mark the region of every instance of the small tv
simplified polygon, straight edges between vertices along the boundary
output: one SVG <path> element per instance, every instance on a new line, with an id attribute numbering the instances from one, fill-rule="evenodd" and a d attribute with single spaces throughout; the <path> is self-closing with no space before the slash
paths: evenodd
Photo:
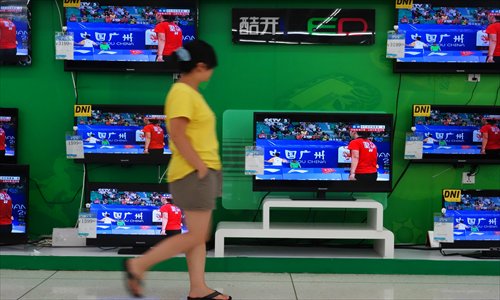
<path id="1" fill-rule="evenodd" d="M 31 15 L 28 3 L 31 1 L 25 0 L 0 0 L 0 34 L 3 35 L 2 40 L 7 45 L 3 45 L 0 51 L 0 66 L 5 65 L 13 65 L 24 66 L 31 65 Z"/>
<path id="2" fill-rule="evenodd" d="M 166 129 L 164 111 L 162 105 L 104 105 L 92 105 L 87 116 L 83 116 L 75 117 L 76 134 L 82 137 L 84 159 L 75 159 L 76 162 L 91 163 L 104 163 L 128 165 L 131 164 L 146 164 L 167 165 L 171 152 L 168 146 L 168 137 Z M 164 151 L 158 155 L 144 152 L 145 142 L 145 134 L 143 130 L 146 124 L 146 120 L 156 120 L 163 131 L 164 135 Z"/>
<path id="3" fill-rule="evenodd" d="M 87 2 L 82 1 L 79 8 L 68 7 L 64 9 L 64 18 L 68 33 L 74 36 L 73 60 L 64 60 L 65 71 L 84 71 L 155 72 L 177 72 L 177 65 L 172 59 L 164 58 L 164 62 L 157 62 L 158 39 L 154 30 L 157 21 L 155 16 L 158 12 L 170 18 L 169 22 L 174 23 L 181 29 L 182 43 L 198 39 L 198 0 L 101 0 L 97 1 Z"/>
<path id="4" fill-rule="evenodd" d="M 253 179 L 253 191 L 278 191 L 315 192 L 318 198 L 324 198 L 326 192 L 387 192 L 392 190 L 392 125 L 393 119 L 391 114 L 375 113 L 336 113 L 314 112 L 255 112 L 253 122 L 255 146 L 262 148 L 264 153 L 264 173 L 255 175 Z M 376 145 L 377 163 L 377 180 L 366 185 L 349 179 L 351 161 L 347 147 L 351 140 L 350 131 L 363 131 L 368 132 L 371 140 Z M 278 153 L 283 162 L 281 166 L 276 166 L 270 160 Z"/>
<path id="5" fill-rule="evenodd" d="M 18 108 L 4 108 L 0 107 L 0 163 L 17 163 L 18 151 L 17 147 L 18 141 Z"/>
<path id="6" fill-rule="evenodd" d="M 488 14 L 492 11 L 500 11 L 500 3 L 495 0 L 479 0 L 475 1 L 461 0 L 414 0 L 412 9 L 396 9 L 398 30 L 405 33 L 405 46 L 404 57 L 394 60 L 394 71 L 400 73 L 466 73 L 471 74 L 500 73 L 500 69 L 496 63 L 486 63 L 489 40 L 485 31 L 488 24 Z"/>
<path id="7" fill-rule="evenodd" d="M 29 165 L 24 165 L 0 164 L 0 245 L 17 244 L 26 243 L 28 240 L 28 227 L 29 187 Z"/>
<path id="8" fill-rule="evenodd" d="M 442 204 L 444 216 L 453 218 L 453 232 L 454 242 L 441 243 L 441 248 L 445 249 L 449 248 L 462 249 L 489 250 L 496 250 L 500 259 L 500 222 L 500 190 L 461 190 L 459 200 L 450 200 L 443 197 Z"/>
<path id="9" fill-rule="evenodd" d="M 475 106 L 453 105 L 431 105 L 427 116 L 413 116 L 413 124 L 416 133 L 422 136 L 423 140 L 423 152 L 422 159 L 415 159 L 414 162 L 427 162 L 461 164 L 467 163 L 476 164 L 482 163 L 495 164 L 500 164 L 500 157 L 498 155 L 485 154 L 481 154 L 482 137 L 481 128 L 489 121 L 493 121 L 500 124 L 500 108 L 493 106 Z"/>
<path id="10" fill-rule="evenodd" d="M 87 245 L 103 247 L 113 247 L 124 248 L 119 250 L 118 254 L 142 253 L 166 237 L 160 233 L 162 226 L 160 208 L 162 204 L 161 197 L 171 198 L 168 188 L 168 184 L 164 183 L 119 183 L 89 182 L 85 190 L 86 207 L 90 207 L 89 212 L 97 218 L 96 238 L 87 238 Z M 187 232 L 182 211 L 180 211 L 182 222 L 181 233 Z"/>

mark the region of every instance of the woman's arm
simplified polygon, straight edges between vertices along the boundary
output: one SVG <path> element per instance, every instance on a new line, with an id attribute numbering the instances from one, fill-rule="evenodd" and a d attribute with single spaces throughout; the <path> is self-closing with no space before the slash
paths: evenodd
<path id="1" fill-rule="evenodd" d="M 151 141 L 151 132 L 145 132 L 145 140 L 144 153 L 149 153 L 149 145 Z"/>
<path id="2" fill-rule="evenodd" d="M 479 153 L 484 154 L 485 154 L 485 149 L 488 142 L 488 132 L 484 132 L 483 134 L 482 132 L 482 141 L 481 152 Z"/>
<path id="3" fill-rule="evenodd" d="M 350 171 L 349 180 L 356 180 L 355 177 L 355 173 L 357 166 L 359 162 L 359 150 L 351 150 L 351 164 Z"/>
<path id="4" fill-rule="evenodd" d="M 170 120 L 170 138 L 174 143 L 179 152 L 189 164 L 193 166 L 198 172 L 198 178 L 204 178 L 208 172 L 208 168 L 194 149 L 186 134 L 186 129 L 190 119 L 183 117 L 178 117 Z"/>
<path id="5" fill-rule="evenodd" d="M 487 62 L 492 63 L 494 62 L 493 57 L 496 46 L 497 42 L 497 34 L 489 34 L 489 48 L 488 53 Z"/>

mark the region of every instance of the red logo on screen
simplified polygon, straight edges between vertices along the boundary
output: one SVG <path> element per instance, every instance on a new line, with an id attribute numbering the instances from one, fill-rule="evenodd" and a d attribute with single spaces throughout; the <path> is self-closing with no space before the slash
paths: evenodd
<path id="1" fill-rule="evenodd" d="M 469 145 L 462 145 L 461 148 L 464 149 L 469 149 L 472 147 Z"/>
<path id="2" fill-rule="evenodd" d="M 124 148 L 129 149 L 134 148 L 134 146 L 132 145 L 124 145 Z"/>
<path id="3" fill-rule="evenodd" d="M 332 168 L 322 168 L 322 173 L 327 174 L 333 173 L 336 171 Z"/>
<path id="4" fill-rule="evenodd" d="M 132 55 L 136 55 L 143 54 L 143 51 L 141 50 L 130 50 L 130 52 Z"/>
<path id="5" fill-rule="evenodd" d="M 461 51 L 460 54 L 461 52 L 461 56 L 469 56 L 473 55 L 473 52 L 471 51 Z"/>

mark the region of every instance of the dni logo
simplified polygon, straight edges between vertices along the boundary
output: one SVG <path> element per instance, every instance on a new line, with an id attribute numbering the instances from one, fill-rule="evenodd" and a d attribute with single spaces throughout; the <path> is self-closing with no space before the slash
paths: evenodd
<path id="1" fill-rule="evenodd" d="M 358 33 L 363 32 L 367 32 L 368 28 L 368 25 L 365 19 L 359 18 L 340 18 L 329 17 L 325 18 L 312 18 L 308 19 L 307 26 L 308 33 L 311 35 L 330 35 L 334 33 L 337 34 L 344 34 L 348 35 L 355 32 Z M 346 30 L 346 24 L 350 24 L 349 28 L 356 28 L 356 30 Z M 355 22 L 358 25 L 354 25 Z"/>

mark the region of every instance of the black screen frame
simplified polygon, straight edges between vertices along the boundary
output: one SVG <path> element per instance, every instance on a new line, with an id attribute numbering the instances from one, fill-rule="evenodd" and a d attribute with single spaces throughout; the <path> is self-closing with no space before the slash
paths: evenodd
<path id="1" fill-rule="evenodd" d="M 26 192 L 26 210 L 25 223 L 26 229 L 24 233 L 13 233 L 6 235 L 0 235 L 0 245 L 4 245 L 23 244 L 27 243 L 29 239 L 30 218 L 29 209 L 29 193 L 30 171 L 30 167 L 31 166 L 27 165 L 0 164 L 0 176 L 18 176 L 26 178 L 25 188 Z"/>
<path id="2" fill-rule="evenodd" d="M 472 154 L 427 154 L 423 153 L 422 159 L 413 159 L 411 163 L 450 163 L 455 165 L 470 164 L 500 164 L 500 159 L 496 159 L 485 156 Z M 476 105 L 472 106 L 464 105 L 431 105 L 431 110 L 438 109 L 448 112 L 469 112 L 473 113 L 496 114 L 500 114 L 500 108 L 496 106 L 486 106 Z M 412 126 L 415 126 L 415 117 L 412 113 Z"/>
<path id="3" fill-rule="evenodd" d="M 111 247 L 121 247 L 144 248 L 148 248 L 153 246 L 166 237 L 163 235 L 135 235 L 97 234 L 95 238 L 86 238 L 86 246 Z M 112 182 L 87 182 L 85 190 L 85 203 L 90 203 L 90 191 L 102 188 L 106 188 L 117 189 L 121 191 L 141 191 L 165 193 L 170 193 L 169 188 L 167 183 L 142 183 L 134 182 L 136 183 Z"/>
<path id="4" fill-rule="evenodd" d="M 378 181 L 372 185 L 361 185 L 355 181 L 305 180 L 258 180 L 253 175 L 252 187 L 254 191 L 279 192 L 316 192 L 320 198 L 324 193 L 331 192 L 341 192 L 345 193 L 362 192 L 388 192 L 392 191 L 393 174 L 393 158 L 394 154 L 393 147 L 393 114 L 383 113 L 336 113 L 314 112 L 267 112 L 259 111 L 254 113 L 253 120 L 253 142 L 257 134 L 256 121 L 265 118 L 288 118 L 292 117 L 297 120 L 316 122 L 323 122 L 334 121 L 357 122 L 365 124 L 382 124 L 387 126 L 391 129 L 390 146 L 391 153 L 389 166 L 390 168 L 390 176 L 388 181 Z"/>
<path id="5" fill-rule="evenodd" d="M 494 248 L 500 248 L 500 240 L 494 241 L 493 240 L 489 241 L 466 241 L 460 240 L 462 241 L 454 241 L 453 243 L 441 242 L 440 245 L 442 249 L 472 249 L 479 250 L 483 249 L 488 250 Z M 483 190 L 461 190 L 461 194 L 470 194 L 474 196 L 484 196 L 482 197 L 491 196 L 500 196 L 500 190 L 490 189 L 485 189 Z M 445 202 L 443 197 L 442 199 L 442 207 L 446 207 L 444 205 Z"/>
<path id="6" fill-rule="evenodd" d="M 16 164 L 18 162 L 19 150 L 19 112 L 18 108 L 6 108 L 0 107 L 0 116 L 8 116 L 12 118 L 15 125 L 14 134 L 15 142 L 15 146 L 14 155 L 12 156 L 6 156 L 2 158 L 0 158 L 0 163 L 12 164 Z"/>
<path id="7" fill-rule="evenodd" d="M 131 72 L 154 73 L 178 73 L 178 66 L 173 60 L 169 59 L 164 62 L 141 62 L 119 61 L 97 61 L 75 60 L 64 60 L 64 71 L 78 71 L 87 72 L 91 71 L 108 72 Z M 158 1 L 154 0 L 101 0 L 97 2 L 102 5 L 129 6 L 137 5 L 140 6 L 166 6 L 174 8 L 191 6 L 195 11 L 195 35 L 198 40 L 199 36 L 199 0 L 162 0 Z M 65 10 L 63 13 L 64 25 L 66 25 Z"/>
<path id="8" fill-rule="evenodd" d="M 103 153 L 85 153 L 83 159 L 74 159 L 75 163 L 96 163 L 104 164 L 133 165 L 139 164 L 152 165 L 167 165 L 172 154 L 163 154 L 160 156 L 154 156 L 147 154 L 125 154 L 111 153 L 107 154 Z M 92 110 L 101 110 L 111 112 L 128 112 L 148 114 L 159 114 L 163 115 L 164 113 L 163 105 L 142 105 L 98 104 L 91 104 Z M 77 126 L 77 116 L 74 119 L 74 125 Z M 78 131 L 76 131 L 77 135 Z"/>
<path id="9" fill-rule="evenodd" d="M 459 74 L 500 74 L 500 67 L 494 63 L 441 63 L 405 62 L 397 62 L 397 59 L 393 59 L 393 73 L 436 73 Z M 444 0 L 419 0 L 413 2 L 419 4 L 431 4 L 435 6 L 454 7 L 495 7 L 495 0 L 479 0 L 475 1 L 461 0 L 453 0 L 452 2 Z M 395 25 L 398 25 L 398 11 L 396 8 L 395 13 Z M 500 7 L 496 2 L 496 6 Z"/>

